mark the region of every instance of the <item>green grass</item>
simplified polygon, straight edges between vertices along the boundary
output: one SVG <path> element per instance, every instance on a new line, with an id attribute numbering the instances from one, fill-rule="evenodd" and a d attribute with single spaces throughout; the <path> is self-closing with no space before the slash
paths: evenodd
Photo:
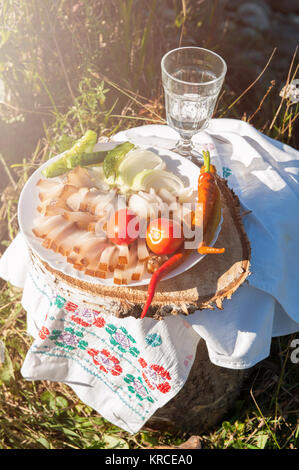
<path id="1" fill-rule="evenodd" d="M 30 175 L 43 161 L 66 148 L 87 129 L 94 129 L 101 135 L 110 136 L 119 130 L 147 123 L 164 123 L 164 107 L 160 74 L 160 59 L 163 52 L 184 42 L 188 30 L 201 21 L 203 34 L 199 39 L 203 45 L 218 50 L 216 14 L 217 2 L 204 2 L 199 19 L 188 1 L 167 1 L 168 8 L 173 9 L 173 19 L 166 21 L 157 10 L 159 2 L 142 0 L 122 0 L 103 3 L 97 0 L 73 2 L 69 1 L 3 0 L 0 12 L 0 78 L 5 85 L 6 95 L 5 103 L 0 104 L 0 125 L 4 135 L 12 128 L 24 134 L 24 147 L 20 148 L 0 142 L 0 165 L 7 184 L 1 194 L 0 217 L 0 253 L 6 248 L 18 232 L 17 207 L 20 191 Z M 20 369 L 32 340 L 26 333 L 26 314 L 21 305 L 22 291 L 0 280 L 0 339 L 5 351 L 5 361 L 0 368 L 0 449 L 18 449 L 45 448 L 54 449 L 123 448 L 143 448 L 161 445 L 178 445 L 186 440 L 189 436 L 158 432 L 147 428 L 132 436 L 108 422 L 79 400 L 68 386 L 45 381 L 27 382 L 21 376 Z M 233 408 L 222 423 L 200 436 L 203 448 L 285 449 L 298 448 L 299 428 L 299 367 L 290 360 L 292 335 L 273 339 L 270 356 L 255 367 L 244 386 Z M 295 141 L 298 109 L 284 97 L 280 97 L 273 80 L 267 82 L 264 74 L 273 56 L 265 58 L 265 70 L 242 90 L 234 88 L 231 82 L 226 82 L 215 116 L 243 118 L 270 136 L 293 145 Z M 296 52 L 289 70 L 285 71 L 286 83 L 295 78 L 298 69 Z M 30 133 L 32 145 L 24 150 Z"/>

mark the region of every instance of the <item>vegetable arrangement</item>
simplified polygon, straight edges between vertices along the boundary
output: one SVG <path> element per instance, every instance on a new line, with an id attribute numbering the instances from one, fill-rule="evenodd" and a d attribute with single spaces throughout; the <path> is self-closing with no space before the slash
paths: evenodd
<path id="1" fill-rule="evenodd" d="M 58 176 L 64 173 L 70 169 L 74 168 L 79 165 L 88 165 L 93 163 L 97 163 L 103 152 L 92 153 L 95 145 L 97 141 L 97 134 L 90 130 L 84 134 L 82 138 L 77 141 L 72 147 L 72 148 L 65 152 L 63 156 L 58 160 L 54 162 L 46 168 L 42 173 L 46 178 L 50 178 Z"/>
<path id="2" fill-rule="evenodd" d="M 210 165 L 210 156 L 209 152 L 203 152 L 204 160 L 204 166 L 202 167 L 198 182 L 198 192 L 197 207 L 192 222 L 195 226 L 203 221 L 203 240 L 198 247 L 199 254 L 219 254 L 224 253 L 225 249 L 207 246 L 212 241 L 221 218 L 221 210 L 220 193 L 215 176 L 216 174 L 216 168 Z M 162 277 L 171 270 L 178 266 L 188 255 L 188 250 L 180 250 L 165 262 L 152 276 L 148 289 L 148 295 L 146 303 L 141 314 L 141 318 L 144 318 L 153 299 L 157 284 Z M 199 217 L 199 212 L 201 212 L 202 217 Z"/>
<path id="3" fill-rule="evenodd" d="M 34 220 L 33 234 L 42 239 L 43 246 L 63 255 L 74 268 L 94 277 L 105 279 L 112 275 L 115 284 L 129 284 L 133 281 L 139 281 L 146 275 L 151 275 L 148 291 L 148 296 L 141 315 L 143 319 L 153 299 L 158 282 L 168 273 L 184 261 L 191 251 L 184 248 L 183 226 L 190 215 L 190 228 L 203 230 L 203 239 L 197 249 L 200 254 L 214 253 L 219 254 L 224 252 L 224 248 L 210 247 L 221 218 L 221 204 L 215 168 L 210 162 L 209 152 L 204 152 L 204 163 L 198 180 L 197 199 L 192 188 L 186 188 L 180 178 L 166 169 L 165 162 L 153 152 L 137 148 L 130 142 L 124 142 L 108 152 L 92 152 L 97 140 L 97 133 L 88 130 L 62 157 L 49 165 L 41 172 L 45 178 L 38 182 L 40 204 L 37 208 L 41 216 Z M 182 204 L 187 201 L 192 203 L 190 209 L 186 210 Z M 145 223 L 145 232 L 142 237 L 141 229 Z M 122 207 L 117 206 L 122 196 Z M 164 216 L 166 210 L 168 215 Z"/>
<path id="4" fill-rule="evenodd" d="M 146 236 L 146 241 L 148 246 L 152 252 L 158 255 L 167 255 L 171 254 L 181 247 L 184 242 L 184 238 L 181 234 L 182 230 L 178 223 L 168 219 L 164 218 L 158 218 L 151 222 L 148 226 Z"/>
<path id="5" fill-rule="evenodd" d="M 203 240 L 197 249 L 200 254 L 206 254 L 210 253 L 219 254 L 224 253 L 225 249 L 223 248 L 216 248 L 208 246 L 212 241 L 221 219 L 221 208 L 220 193 L 215 176 L 216 174 L 216 170 L 214 166 L 211 169 L 210 160 L 210 153 L 203 151 L 204 161 L 204 165 L 198 183 L 198 192 L 197 207 L 199 212 L 202 211 L 203 231 Z M 196 212 L 193 221 L 195 226 L 196 226 L 198 218 Z"/>
<path id="6" fill-rule="evenodd" d="M 164 275 L 168 273 L 180 264 L 184 260 L 187 255 L 187 251 L 183 250 L 175 254 L 174 254 L 154 272 L 149 283 L 147 300 L 145 304 L 142 312 L 140 317 L 142 320 L 145 316 L 150 306 L 154 296 L 156 287 L 158 283 Z"/>
<path id="7" fill-rule="evenodd" d="M 135 214 L 127 209 L 120 209 L 113 214 L 108 222 L 107 229 L 107 234 L 109 239 L 113 244 L 118 245 L 129 245 L 133 243 L 138 237 L 139 233 L 139 224 L 136 220 L 136 214 Z M 134 227 L 131 227 L 131 230 L 127 230 L 131 223 L 135 224 Z M 135 234 L 132 237 L 132 232 Z"/>

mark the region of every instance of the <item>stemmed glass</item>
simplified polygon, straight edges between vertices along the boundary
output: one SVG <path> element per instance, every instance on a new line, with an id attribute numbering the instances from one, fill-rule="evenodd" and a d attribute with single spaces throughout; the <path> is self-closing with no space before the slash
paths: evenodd
<path id="1" fill-rule="evenodd" d="M 193 135 L 206 128 L 215 108 L 216 101 L 223 83 L 227 69 L 225 61 L 217 54 L 207 49 L 196 47 L 182 47 L 170 51 L 164 55 L 161 61 L 162 79 L 165 97 L 166 117 L 168 125 L 174 129 L 179 133 L 180 138 L 173 150 L 185 157 L 198 163 L 202 162 L 202 155 L 195 149 L 192 139 Z"/>

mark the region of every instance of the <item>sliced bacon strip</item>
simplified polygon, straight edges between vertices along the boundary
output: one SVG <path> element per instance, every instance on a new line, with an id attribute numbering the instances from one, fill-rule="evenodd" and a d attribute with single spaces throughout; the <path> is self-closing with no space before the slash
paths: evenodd
<path id="1" fill-rule="evenodd" d="M 105 215 L 101 217 L 97 216 L 92 216 L 95 217 L 95 221 L 90 222 L 87 227 L 87 231 L 94 232 L 98 235 L 105 236 L 107 237 L 107 222 L 109 218 L 109 214 L 105 214 Z"/>
<path id="2" fill-rule="evenodd" d="M 89 242 L 88 244 L 83 244 L 85 245 L 81 247 L 80 253 L 79 251 L 80 259 L 80 263 L 85 265 L 86 266 L 87 266 L 92 262 L 94 258 L 97 258 L 99 263 L 99 258 L 104 248 L 105 248 L 109 245 L 106 242 L 99 238 Z"/>
<path id="3" fill-rule="evenodd" d="M 75 211 L 79 211 L 81 203 L 89 189 L 85 187 L 84 187 L 82 188 L 81 188 L 68 197 L 66 201 L 67 205 L 71 210 Z"/>
<path id="4" fill-rule="evenodd" d="M 146 242 L 144 238 L 138 238 L 137 243 L 137 255 L 139 260 L 142 261 L 146 261 L 149 257 L 149 252 L 147 247 Z"/>
<path id="5" fill-rule="evenodd" d="M 92 179 L 90 177 L 89 173 L 87 169 L 79 166 L 78 166 L 73 169 L 73 170 L 69 171 L 66 177 L 68 185 L 69 184 L 75 186 L 78 188 L 86 187 L 91 188 L 93 185 Z"/>
<path id="6" fill-rule="evenodd" d="M 43 204 L 47 205 L 51 203 L 53 201 L 59 200 L 60 201 L 66 201 L 67 198 L 72 194 L 78 191 L 78 188 L 75 187 L 70 185 L 65 185 L 61 183 L 60 184 L 60 189 L 59 189 L 57 184 L 57 190 L 53 189 L 48 191 L 43 191 L 39 193 L 39 198 Z"/>
<path id="7" fill-rule="evenodd" d="M 95 233 L 91 232 L 84 231 L 84 235 L 74 244 L 74 252 L 81 254 L 91 247 L 94 243 L 101 242 L 105 241 L 105 238 L 97 235 Z"/>
<path id="8" fill-rule="evenodd" d="M 119 251 L 118 247 L 116 247 L 116 249 L 113 253 L 110 260 L 109 271 L 112 272 L 113 272 L 116 267 L 117 267 Z"/>
<path id="9" fill-rule="evenodd" d="M 74 252 L 78 253 L 79 254 L 82 248 L 82 244 L 83 246 L 86 241 L 92 240 L 95 238 L 95 234 L 89 232 L 85 230 L 84 229 L 82 237 L 74 243 L 73 248 Z"/>
<path id="10" fill-rule="evenodd" d="M 100 190 L 95 188 L 91 188 L 85 195 L 81 202 L 80 206 L 80 210 L 93 213 L 92 210 L 95 204 L 95 201 L 100 198 L 101 200 L 105 195 Z"/>
<path id="11" fill-rule="evenodd" d="M 103 216 L 104 214 L 108 212 L 110 214 L 114 211 L 116 203 L 117 203 L 116 190 L 112 189 L 104 196 L 94 201 L 94 204 L 91 209 L 94 214 L 99 216 Z"/>
<path id="12" fill-rule="evenodd" d="M 141 280 L 144 274 L 146 262 L 138 260 L 137 264 L 135 266 L 132 270 L 131 280 L 133 281 L 137 281 Z"/>
<path id="13" fill-rule="evenodd" d="M 132 268 L 136 265 L 138 259 L 137 256 L 137 242 L 133 242 L 129 247 L 128 262 L 126 265 L 119 265 L 116 267 L 123 270 L 127 269 L 128 270 L 128 274 L 129 278 L 131 276 L 130 272 Z"/>
<path id="14" fill-rule="evenodd" d="M 69 210 L 69 208 L 66 203 L 66 198 L 70 196 L 70 195 L 73 191 L 73 187 L 64 187 L 62 194 L 59 198 L 55 199 L 48 198 L 39 205 L 37 209 L 43 215 L 47 215 L 47 212 L 51 212 L 50 206 L 54 206 L 64 208 L 65 210 Z"/>
<path id="15" fill-rule="evenodd" d="M 127 265 L 129 261 L 129 250 L 128 245 L 118 245 L 119 251 L 118 255 L 118 259 L 117 264 L 121 266 L 123 265 Z"/>
<path id="16" fill-rule="evenodd" d="M 102 271 L 107 271 L 111 268 L 114 268 L 113 261 L 113 254 L 118 250 L 116 246 L 111 245 L 107 247 L 106 247 L 101 254 L 100 260 L 99 263 L 99 269 Z M 115 265 L 116 263 L 118 261 L 115 261 Z M 118 257 L 118 252 L 117 255 Z"/>
<path id="17" fill-rule="evenodd" d="M 114 283 L 120 285 L 124 285 L 128 284 L 128 278 L 129 278 L 127 270 L 124 271 L 120 269 L 116 268 L 115 270 L 114 268 Z"/>
<path id="18" fill-rule="evenodd" d="M 52 230 L 49 231 L 46 236 L 43 243 L 47 244 L 47 247 L 54 250 L 54 251 L 58 251 L 58 245 L 57 238 L 59 241 L 59 237 L 63 237 L 64 233 L 69 233 L 70 229 L 73 231 L 74 227 L 74 223 L 64 220 Z"/>
<path id="19" fill-rule="evenodd" d="M 63 214 L 64 218 L 69 221 L 76 223 L 77 226 L 82 229 L 87 229 L 89 224 L 92 223 L 96 223 L 98 219 L 97 217 L 92 215 L 93 214 L 86 213 L 79 211 L 64 211 Z"/>
<path id="20" fill-rule="evenodd" d="M 57 253 L 61 253 L 62 248 L 65 243 L 65 241 L 69 236 L 73 235 L 76 230 L 74 224 L 70 223 L 68 227 L 67 227 L 58 234 L 52 242 L 50 248 Z"/>
<path id="21" fill-rule="evenodd" d="M 37 183 L 38 188 L 40 189 L 39 194 L 39 198 L 42 202 L 50 198 L 52 199 L 54 198 L 58 198 L 62 192 L 64 187 L 63 183 L 60 180 L 60 182 L 49 180 L 44 179 L 40 179 Z"/>
<path id="22" fill-rule="evenodd" d="M 143 261 L 139 261 L 138 258 L 137 249 L 138 243 L 136 240 L 130 247 L 130 255 L 129 264 L 130 272 L 129 270 L 130 275 L 130 279 L 135 281 L 140 280 L 144 272 L 145 266 L 145 262 Z"/>
<path id="23" fill-rule="evenodd" d="M 78 187 L 77 189 L 75 186 L 67 184 L 65 184 L 63 189 L 59 197 L 60 200 L 66 202 L 67 200 L 70 196 L 78 191 Z"/>
<path id="24" fill-rule="evenodd" d="M 100 272 L 101 272 L 100 265 L 100 260 L 102 252 L 108 247 L 108 243 L 103 243 L 101 247 L 95 251 L 94 251 L 92 256 L 91 256 L 85 271 L 86 274 L 97 277 Z"/>
<path id="25" fill-rule="evenodd" d="M 62 181 L 61 180 L 47 179 L 40 179 L 36 184 L 36 185 L 39 189 L 41 193 L 57 192 L 58 193 L 62 190 L 64 185 Z"/>
<path id="26" fill-rule="evenodd" d="M 69 256 L 67 258 L 67 262 L 68 262 L 73 265 L 74 268 L 79 270 L 82 271 L 87 267 L 81 263 L 80 260 L 81 257 L 77 253 L 71 252 Z"/>
<path id="27" fill-rule="evenodd" d="M 33 223 L 33 227 L 32 231 L 34 235 L 40 238 L 45 238 L 49 232 L 55 228 L 57 226 L 64 220 L 63 216 L 59 215 L 55 215 L 57 216 L 51 216 L 47 217 L 41 216 L 36 218 Z"/>
<path id="28" fill-rule="evenodd" d="M 38 212 L 43 215 L 46 216 L 63 215 L 65 211 L 66 207 L 65 204 L 48 204 L 50 205 L 42 206 L 42 205 L 37 207 Z"/>
<path id="29" fill-rule="evenodd" d="M 74 245 L 79 243 L 80 245 L 80 240 L 86 235 L 86 231 L 78 229 L 74 229 L 73 232 L 64 237 L 61 241 L 58 250 L 63 256 L 69 256 L 74 250 Z"/>
<path id="30" fill-rule="evenodd" d="M 137 241 L 134 241 L 129 247 L 129 264 L 128 262 L 129 267 L 131 267 L 135 265 L 138 259 L 137 252 Z"/>

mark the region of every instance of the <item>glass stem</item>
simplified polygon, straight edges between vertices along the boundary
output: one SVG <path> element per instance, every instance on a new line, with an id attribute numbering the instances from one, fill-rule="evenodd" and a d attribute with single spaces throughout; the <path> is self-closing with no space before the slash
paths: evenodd
<path id="1" fill-rule="evenodd" d="M 176 148 L 180 154 L 191 160 L 192 158 L 191 153 L 193 149 L 193 145 L 190 137 L 185 137 L 187 136 L 182 135 L 176 145 Z"/>

